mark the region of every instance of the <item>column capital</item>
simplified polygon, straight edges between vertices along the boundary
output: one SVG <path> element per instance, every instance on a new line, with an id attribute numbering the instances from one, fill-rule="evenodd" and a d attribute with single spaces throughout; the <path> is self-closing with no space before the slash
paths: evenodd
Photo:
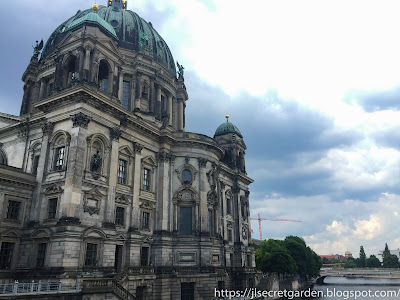
<path id="1" fill-rule="evenodd" d="M 54 124 L 48 121 L 45 121 L 41 124 L 41 128 L 44 135 L 51 135 L 53 131 L 54 125 Z"/>
<path id="2" fill-rule="evenodd" d="M 204 168 L 205 166 L 206 168 L 206 165 L 208 161 L 208 160 L 202 157 L 198 157 L 199 166 Z"/>
<path id="3" fill-rule="evenodd" d="M 136 153 L 141 154 L 141 152 L 144 147 L 145 146 L 139 143 L 134 143 L 134 148 L 136 152 Z"/>
<path id="4" fill-rule="evenodd" d="M 114 141 L 115 139 L 115 141 L 119 141 L 119 139 L 122 134 L 122 130 L 121 130 L 120 126 L 115 126 L 117 127 L 110 128 L 110 139 Z"/>
<path id="5" fill-rule="evenodd" d="M 92 120 L 91 119 L 90 117 L 86 115 L 81 112 L 78 113 L 74 115 L 70 116 L 70 120 L 71 119 L 73 123 L 73 127 L 79 127 L 86 128 L 88 127 L 88 123 Z"/>

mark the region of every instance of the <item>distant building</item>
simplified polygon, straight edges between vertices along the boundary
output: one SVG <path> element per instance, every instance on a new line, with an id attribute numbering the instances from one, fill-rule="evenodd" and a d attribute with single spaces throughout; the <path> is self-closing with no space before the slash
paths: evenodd
<path id="1" fill-rule="evenodd" d="M 320 255 L 321 259 L 325 258 L 330 259 L 336 259 L 341 261 L 345 261 L 347 258 L 345 256 L 337 254 L 332 254 L 330 255 Z"/>
<path id="2" fill-rule="evenodd" d="M 353 258 L 352 253 L 350 251 L 346 251 L 345 253 L 345 257 L 346 259 L 351 258 Z"/>

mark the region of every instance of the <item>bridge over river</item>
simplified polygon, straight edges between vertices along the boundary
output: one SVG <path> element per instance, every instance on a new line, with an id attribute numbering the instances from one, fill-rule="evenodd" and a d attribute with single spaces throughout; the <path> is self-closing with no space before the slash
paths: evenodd
<path id="1" fill-rule="evenodd" d="M 316 280 L 316 284 L 324 284 L 324 279 L 327 277 L 337 277 L 360 278 L 400 278 L 400 270 L 398 269 L 371 268 L 351 268 L 349 269 L 321 269 L 320 273 L 320 277 Z"/>

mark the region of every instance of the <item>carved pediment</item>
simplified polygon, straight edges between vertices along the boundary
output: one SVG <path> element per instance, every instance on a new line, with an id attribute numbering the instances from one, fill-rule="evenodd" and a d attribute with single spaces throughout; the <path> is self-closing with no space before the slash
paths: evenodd
<path id="1" fill-rule="evenodd" d="M 155 160 L 152 156 L 148 156 L 142 159 L 142 164 L 147 164 L 153 166 L 157 166 L 157 162 Z"/>
<path id="2" fill-rule="evenodd" d="M 11 230 L 1 234 L 1 237 L 4 238 L 4 237 L 11 238 L 20 238 L 21 234 L 18 232 L 14 230 Z"/>
<path id="3" fill-rule="evenodd" d="M 155 209 L 154 204 L 148 201 L 144 201 L 140 204 L 140 208 L 149 210 L 153 210 Z"/>
<path id="4" fill-rule="evenodd" d="M 55 194 L 63 193 L 63 188 L 59 185 L 55 184 L 53 185 L 52 185 L 45 190 L 45 193 L 46 195 Z"/>
<path id="5" fill-rule="evenodd" d="M 117 195 L 117 198 L 116 196 L 115 202 L 123 204 L 128 204 L 130 203 L 130 199 L 127 196 L 123 195 Z"/>

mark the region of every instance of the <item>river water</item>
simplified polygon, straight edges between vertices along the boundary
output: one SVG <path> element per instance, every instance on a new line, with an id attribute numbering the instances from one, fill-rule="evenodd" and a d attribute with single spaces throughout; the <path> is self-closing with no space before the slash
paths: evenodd
<path id="1" fill-rule="evenodd" d="M 328 277 L 324 279 L 325 285 L 315 285 L 314 290 L 323 292 L 324 297 L 319 297 L 316 299 L 344 300 L 351 299 L 370 300 L 368 299 L 381 300 L 386 299 L 390 300 L 393 299 L 400 300 L 400 279 L 363 278 L 356 278 L 334 277 Z"/>

